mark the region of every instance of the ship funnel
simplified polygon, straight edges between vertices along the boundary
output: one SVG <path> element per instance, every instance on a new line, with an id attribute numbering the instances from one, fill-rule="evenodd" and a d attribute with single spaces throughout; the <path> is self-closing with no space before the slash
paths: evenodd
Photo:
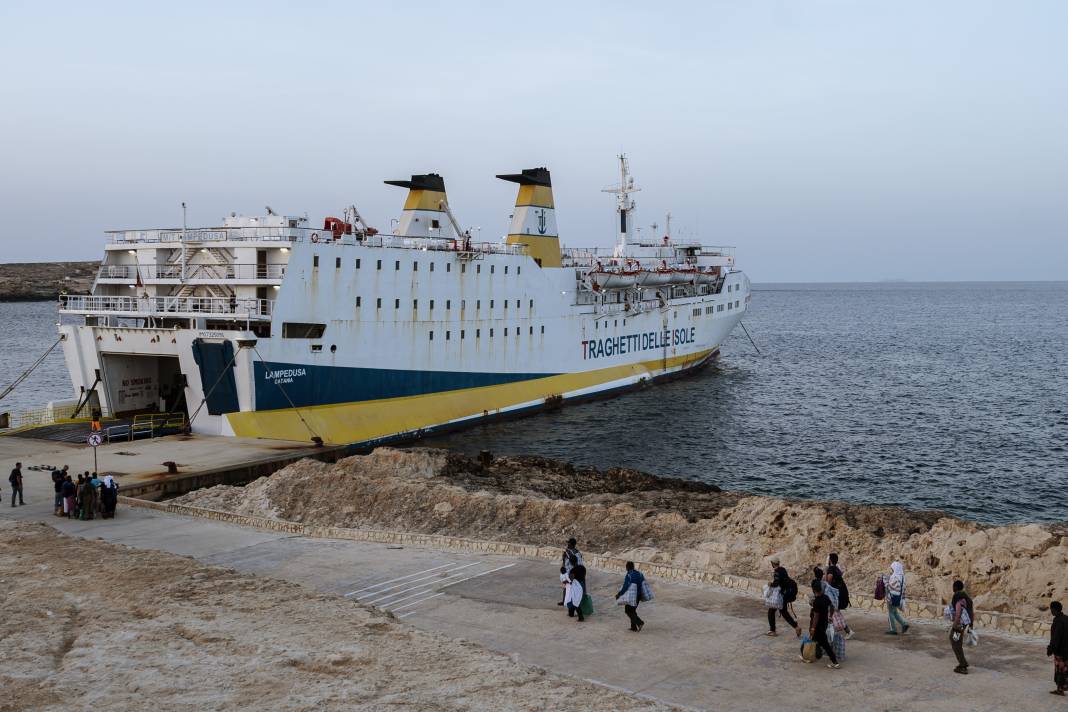
<path id="1" fill-rule="evenodd" d="M 425 237 L 445 237 L 452 231 L 445 208 L 447 200 L 443 178 L 437 174 L 432 173 L 421 175 L 412 175 L 410 180 L 401 180 L 383 181 L 387 184 L 409 189 L 399 223 L 393 234 L 408 236 Z"/>
<path id="2" fill-rule="evenodd" d="M 519 184 L 519 188 L 507 241 L 508 244 L 525 244 L 530 255 L 540 267 L 561 267 L 561 259 L 550 174 L 548 168 L 541 168 L 525 169 L 519 174 L 498 175 L 497 178 Z"/>

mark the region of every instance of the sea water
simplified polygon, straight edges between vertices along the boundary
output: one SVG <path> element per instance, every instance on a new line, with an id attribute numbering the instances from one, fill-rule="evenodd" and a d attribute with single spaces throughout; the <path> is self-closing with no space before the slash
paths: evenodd
<path id="1" fill-rule="evenodd" d="M 580 404 L 522 419 L 479 426 L 422 443 L 464 450 L 535 454 L 603 467 L 624 466 L 761 494 L 938 509 L 986 523 L 1068 520 L 1068 283 L 895 283 L 891 284 L 757 284 L 745 323 L 763 355 L 758 355 L 740 328 L 728 340 L 718 361 L 693 376 L 602 401 Z M 55 340 L 56 305 L 50 303 L 0 303 L 0 343 L 7 367 L 0 388 L 8 384 Z M 0 404 L 0 411 L 15 411 L 74 396 L 59 347 L 33 375 Z"/>
<path id="2" fill-rule="evenodd" d="M 696 375 L 611 399 L 567 408 L 520 421 L 497 422 L 424 442 L 474 452 L 537 454 L 601 467 L 624 466 L 761 494 L 938 509 L 986 523 L 1068 520 L 1068 283 L 755 284 L 750 313 L 743 320 L 763 355 L 758 355 L 740 328 L 728 339 L 717 362 Z"/>

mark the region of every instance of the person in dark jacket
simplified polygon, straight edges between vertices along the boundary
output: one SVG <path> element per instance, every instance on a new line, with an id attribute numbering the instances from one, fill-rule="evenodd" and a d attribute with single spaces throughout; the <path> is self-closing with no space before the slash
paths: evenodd
<path id="1" fill-rule="evenodd" d="M 821 582 L 817 580 L 812 582 L 811 586 L 814 596 L 810 616 L 809 639 L 815 642 L 820 650 L 828 655 L 830 660 L 828 667 L 837 670 L 840 666 L 833 648 L 827 636 L 827 630 L 832 611 L 831 599 L 823 592 Z"/>
<path id="2" fill-rule="evenodd" d="M 644 576 L 635 567 L 634 562 L 628 561 L 625 566 L 627 571 L 621 588 L 615 597 L 617 600 L 626 593 L 629 586 L 634 586 L 636 590 L 635 601 L 635 605 L 624 604 L 624 610 L 630 621 L 630 630 L 634 632 L 640 632 L 644 625 L 644 621 L 637 614 L 637 608 L 642 599 L 642 585 L 644 581 Z"/>
<path id="3" fill-rule="evenodd" d="M 21 462 L 17 462 L 15 467 L 11 472 L 9 476 L 9 481 L 12 488 L 12 493 L 11 506 L 16 507 L 16 497 L 18 498 L 20 506 L 25 504 L 23 497 L 23 478 L 21 470 Z"/>
<path id="4" fill-rule="evenodd" d="M 789 612 L 788 607 L 796 598 L 796 584 L 790 578 L 786 569 L 780 565 L 780 560 L 776 557 L 770 560 L 774 572 L 770 587 L 778 587 L 783 596 L 783 603 L 781 609 L 768 608 L 768 621 L 770 629 L 766 635 L 773 636 L 777 635 L 776 628 L 776 613 L 778 612 L 783 618 L 795 631 L 796 635 L 800 637 L 802 632 L 796 621 Z M 792 596 L 787 594 L 792 592 Z"/>
<path id="5" fill-rule="evenodd" d="M 958 665 L 953 671 L 959 674 L 968 674 L 969 665 L 964 655 L 963 648 L 968 631 L 974 620 L 974 611 L 972 601 L 964 589 L 963 581 L 955 580 L 952 585 L 954 593 L 950 605 L 953 612 L 952 625 L 950 636 L 951 647 L 958 661 Z"/>
<path id="6" fill-rule="evenodd" d="M 577 567 L 582 566 L 580 582 L 585 590 L 585 569 L 583 559 L 581 554 L 577 547 L 577 540 L 574 538 L 570 538 L 565 549 L 562 554 L 561 564 L 566 574 L 570 574 L 572 570 Z M 557 605 L 563 606 L 565 603 L 566 594 Z"/>
<path id="7" fill-rule="evenodd" d="M 1063 612 L 1062 604 L 1058 601 L 1053 601 L 1050 605 L 1050 610 L 1053 615 L 1053 620 L 1051 624 L 1051 632 L 1050 643 L 1047 649 L 1047 656 L 1054 657 L 1054 680 L 1057 688 L 1050 693 L 1064 696 L 1068 690 L 1068 617 Z"/>
<path id="8" fill-rule="evenodd" d="M 70 518 L 74 511 L 75 504 L 76 486 L 73 482 L 72 477 L 68 474 L 62 484 L 61 492 L 63 500 L 63 515 Z"/>
<path id="9" fill-rule="evenodd" d="M 834 584 L 839 590 L 839 610 L 845 611 L 850 604 L 848 588 L 844 580 L 843 572 L 839 565 L 839 558 L 838 554 L 832 552 L 828 558 L 827 574 L 832 575 L 835 583 Z"/>
<path id="10" fill-rule="evenodd" d="M 63 470 L 53 470 L 51 475 L 54 486 L 54 498 L 55 516 L 63 516 L 63 498 L 62 489 L 69 466 L 64 466 Z"/>

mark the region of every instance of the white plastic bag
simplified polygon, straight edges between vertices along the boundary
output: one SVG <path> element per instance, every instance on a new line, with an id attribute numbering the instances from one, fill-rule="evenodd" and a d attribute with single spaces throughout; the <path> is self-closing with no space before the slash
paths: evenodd
<path id="1" fill-rule="evenodd" d="M 783 597 L 780 588 L 767 585 L 765 584 L 763 592 L 766 608 L 778 610 L 783 607 Z"/>

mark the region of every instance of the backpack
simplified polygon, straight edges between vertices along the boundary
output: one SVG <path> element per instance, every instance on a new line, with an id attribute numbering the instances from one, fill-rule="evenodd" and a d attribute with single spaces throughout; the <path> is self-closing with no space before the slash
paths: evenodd
<path id="1" fill-rule="evenodd" d="M 878 576 L 875 586 L 874 595 L 874 600 L 884 600 L 886 596 L 886 589 L 885 582 L 882 576 Z"/>
<path id="2" fill-rule="evenodd" d="M 795 602 L 798 594 L 798 587 L 796 581 L 787 576 L 782 587 L 782 597 L 784 604 Z"/>

